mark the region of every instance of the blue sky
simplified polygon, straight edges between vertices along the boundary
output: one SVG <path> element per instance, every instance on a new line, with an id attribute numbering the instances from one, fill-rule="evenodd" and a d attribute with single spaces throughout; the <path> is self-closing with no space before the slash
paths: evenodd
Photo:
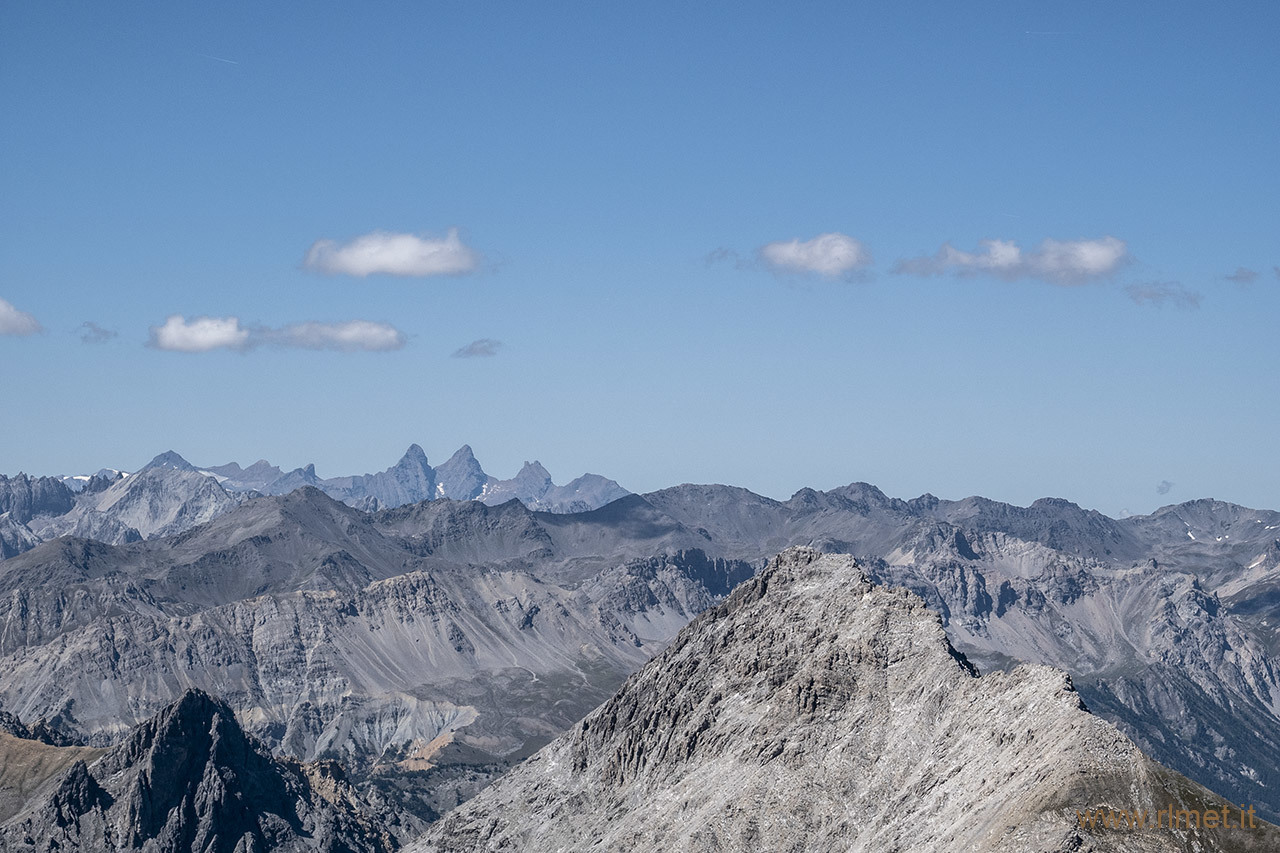
<path id="1" fill-rule="evenodd" d="M 538 457 L 561 482 L 592 469 L 640 492 L 684 481 L 735 483 L 775 497 L 865 479 L 898 496 L 979 494 L 1019 503 L 1054 494 L 1115 515 L 1202 496 L 1280 508 L 1277 450 L 1280 287 L 1277 4 L 990 3 L 870 4 L 147 4 L 4 4 L 0 20 L 0 356 L 9 383 L 0 416 L 0 470 L 58 474 L 137 465 L 170 446 L 201 465 L 265 457 L 287 469 L 314 461 L 322 477 L 384 468 L 416 441 L 438 462 L 464 442 L 499 477 Z"/>

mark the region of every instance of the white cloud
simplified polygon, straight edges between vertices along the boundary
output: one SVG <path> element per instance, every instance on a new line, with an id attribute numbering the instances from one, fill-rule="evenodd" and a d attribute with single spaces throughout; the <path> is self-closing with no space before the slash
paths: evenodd
<path id="1" fill-rule="evenodd" d="M 360 320 L 332 323 L 311 322 L 287 326 L 279 330 L 263 330 L 260 334 L 265 341 L 281 346 L 318 350 L 334 350 L 346 352 L 361 351 L 390 351 L 402 348 L 406 340 L 405 334 L 389 324 Z"/>
<path id="2" fill-rule="evenodd" d="M 1255 281 L 1259 277 L 1259 273 L 1254 270 L 1242 267 L 1238 267 L 1235 272 L 1229 275 L 1225 276 L 1226 280 L 1235 282 L 1241 284 L 1249 284 Z"/>
<path id="3" fill-rule="evenodd" d="M 760 247 L 757 253 L 766 266 L 779 273 L 802 273 L 815 274 L 825 278 L 835 278 L 846 275 L 869 265 L 872 261 L 870 253 L 860 241 L 839 232 L 824 233 L 808 241 L 794 240 L 772 242 Z"/>
<path id="4" fill-rule="evenodd" d="M 277 329 L 261 326 L 243 326 L 237 317 L 197 317 L 188 322 L 181 314 L 168 317 L 163 326 L 151 326 L 150 346 L 163 350 L 183 352 L 205 352 L 217 349 L 229 349 L 243 352 L 262 345 L 315 350 L 358 351 L 388 351 L 402 348 L 407 340 L 405 334 L 390 324 L 361 320 L 332 323 L 310 322 L 290 325 Z"/>
<path id="5" fill-rule="evenodd" d="M 382 232 L 375 232 L 358 237 L 345 244 L 323 239 L 313 244 L 304 258 L 304 268 L 318 272 L 363 277 L 378 273 L 398 276 L 421 277 L 444 275 L 461 275 L 474 271 L 480 264 L 481 256 L 461 241 L 457 228 L 452 228 L 444 238 Z"/>
<path id="6" fill-rule="evenodd" d="M 42 331 L 42 327 L 33 315 L 20 310 L 4 299 L 0 299 L 0 335 L 27 336 Z"/>
<path id="7" fill-rule="evenodd" d="M 1126 286 L 1126 291 L 1135 304 L 1162 307 L 1167 304 L 1186 309 L 1194 309 L 1199 308 L 1202 296 L 1199 292 L 1191 290 L 1176 282 L 1148 282 Z"/>
<path id="8" fill-rule="evenodd" d="M 899 260 L 892 272 L 917 275 L 939 275 L 949 273 L 964 275 L 986 273 L 1010 280 L 1029 278 L 1039 279 L 1062 285 L 1074 285 L 1109 276 L 1131 260 L 1125 242 L 1114 237 L 1106 236 L 1098 239 L 1066 241 L 1046 239 L 1033 250 L 1025 253 L 1015 242 L 1002 240 L 983 240 L 977 252 L 965 252 L 946 242 L 935 255 Z"/>
<path id="9" fill-rule="evenodd" d="M 157 349 L 182 352 L 204 352 L 222 348 L 243 351 L 250 346 L 250 330 L 241 327 L 238 317 L 197 317 L 188 322 L 182 315 L 170 315 L 162 326 L 151 326 L 149 345 Z"/>

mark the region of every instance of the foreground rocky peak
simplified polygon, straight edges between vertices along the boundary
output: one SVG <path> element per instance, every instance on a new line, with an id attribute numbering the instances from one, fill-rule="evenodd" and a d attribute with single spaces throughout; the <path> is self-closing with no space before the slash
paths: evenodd
<path id="1" fill-rule="evenodd" d="M 1276 849 L 1280 835 L 1268 824 L 1254 830 L 1107 832 L 1080 827 L 1076 813 L 1103 808 L 1146 810 L 1152 815 L 1165 806 L 1202 810 L 1226 805 L 1208 791 L 1151 761 L 1111 725 L 1087 713 L 1064 672 L 1035 665 L 980 677 L 946 639 L 939 616 L 912 593 L 873 584 L 854 559 L 793 548 L 681 632 L 667 650 L 634 675 L 617 694 L 562 737 L 438 823 L 414 850 L 604 850 L 634 851 L 875 850 L 1055 851 Z"/>
<path id="2" fill-rule="evenodd" d="M 385 851 L 394 845 L 389 834 L 365 815 L 339 775 L 271 758 L 256 741 L 244 734 L 229 706 L 201 691 L 193 690 L 135 730 L 119 745 L 101 756 L 71 747 L 74 762 L 60 780 L 31 801 L 0 829 L 0 849 L 14 851 L 78 850 L 83 851 L 147 850 L 162 853 L 197 850 L 221 853 L 279 850 Z"/>

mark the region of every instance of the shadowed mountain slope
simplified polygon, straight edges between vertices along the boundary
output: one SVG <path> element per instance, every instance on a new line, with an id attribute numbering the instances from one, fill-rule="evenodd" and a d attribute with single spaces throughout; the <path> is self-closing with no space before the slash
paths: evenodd
<path id="1" fill-rule="evenodd" d="M 21 810 L 0 826 L 0 848 L 12 853 L 61 850 L 98 851 L 144 850 L 156 853 L 247 853 L 251 851 L 337 851 L 380 853 L 394 848 L 392 835 L 369 816 L 354 792 L 333 769 L 275 760 L 241 730 L 229 706 L 193 690 L 130 733 L 120 745 L 101 755 L 95 750 L 50 747 L 25 741 L 28 756 L 37 750 L 48 768 L 63 765 L 23 801 Z M 0 751 L 16 752 L 15 739 L 0 734 Z"/>

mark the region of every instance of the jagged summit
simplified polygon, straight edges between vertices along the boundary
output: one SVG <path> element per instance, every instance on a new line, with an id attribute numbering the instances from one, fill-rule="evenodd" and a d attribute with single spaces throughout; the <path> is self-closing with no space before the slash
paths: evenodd
<path id="1" fill-rule="evenodd" d="M 228 705 L 202 691 L 190 689 L 171 705 L 137 727 L 119 745 L 97 758 L 93 751 L 70 748 L 67 754 L 76 759 L 62 778 L 47 794 L 35 796 L 18 815 L 0 828 L 0 849 L 14 852 L 57 850 L 97 851 L 144 850 L 160 853 L 334 850 L 380 852 L 392 847 L 389 837 L 348 800 L 327 796 L 315 787 L 304 766 L 277 761 L 241 729 Z M 46 746 L 41 757 L 46 763 L 57 759 L 59 753 Z"/>
<path id="2" fill-rule="evenodd" d="M 594 509 L 629 493 L 615 482 L 595 474 L 586 474 L 565 486 L 556 486 L 547 470 L 538 462 L 527 462 L 518 474 L 510 480 L 498 480 L 484 471 L 469 445 L 463 445 L 445 463 L 432 467 L 422 446 L 413 443 L 394 465 L 378 473 L 321 478 L 312 464 L 284 473 L 264 459 L 243 469 L 235 462 L 201 469 L 217 478 L 223 487 L 234 492 L 252 491 L 269 495 L 282 494 L 304 486 L 315 486 L 334 498 L 364 511 L 372 511 L 441 498 L 457 500 L 479 500 L 492 505 L 516 498 L 532 509 L 555 512 L 575 512 Z"/>
<path id="3" fill-rule="evenodd" d="M 404 467 L 411 466 L 419 468 L 425 468 L 429 467 L 428 459 L 426 453 L 420 445 L 413 443 L 407 449 L 395 467 Z"/>
<path id="4" fill-rule="evenodd" d="M 671 645 L 576 727 L 436 825 L 414 851 L 498 850 L 741 851 L 789 850 L 1018 851 L 1132 850 L 1131 838 L 1080 829 L 1075 811 L 1108 806 L 1156 810 L 1170 803 L 1187 808 L 1222 807 L 1222 800 L 1150 760 L 1112 726 L 1086 712 L 1066 673 L 1039 665 L 980 676 L 948 642 L 938 615 L 910 592 L 875 585 L 852 558 L 793 548 L 681 631 Z M 1199 830 L 1143 837 L 1144 850 L 1236 849 L 1239 835 Z M 1270 828 L 1250 836 L 1250 842 L 1278 843 L 1280 835 Z"/>
<path id="5" fill-rule="evenodd" d="M 475 500 L 483 494 L 485 489 L 494 479 L 484 472 L 469 445 L 463 445 L 445 462 L 435 468 L 437 496 L 457 500 Z"/>
<path id="6" fill-rule="evenodd" d="M 542 464 L 537 460 L 530 462 L 526 460 L 514 479 L 522 481 L 541 482 L 550 480 L 550 474 Z"/>

